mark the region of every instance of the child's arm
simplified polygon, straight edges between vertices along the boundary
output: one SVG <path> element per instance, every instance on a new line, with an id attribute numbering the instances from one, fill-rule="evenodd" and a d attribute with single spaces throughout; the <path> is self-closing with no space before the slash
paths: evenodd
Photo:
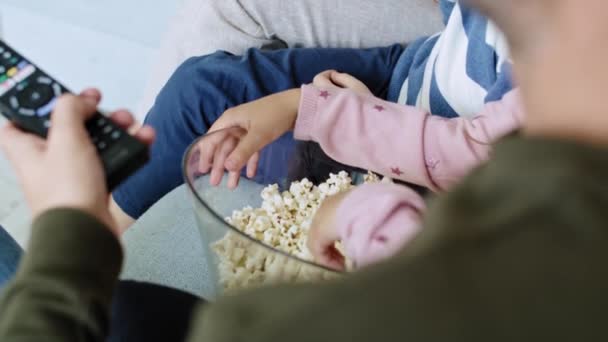
<path id="1" fill-rule="evenodd" d="M 302 87 L 300 107 L 295 129 L 295 138 L 302 140 L 312 140 L 318 142 L 329 156 L 342 163 L 370 170 L 390 177 L 425 186 L 435 190 L 443 190 L 458 180 L 479 163 L 487 159 L 491 148 L 490 144 L 519 127 L 523 115 L 517 91 L 512 91 L 500 101 L 487 104 L 479 115 L 473 119 L 463 118 L 446 119 L 435 116 L 416 108 L 388 102 L 371 96 L 359 95 L 347 90 L 332 89 L 326 90 L 307 85 Z"/>
<path id="2" fill-rule="evenodd" d="M 379 261 L 393 255 L 415 236 L 420 228 L 420 222 L 426 208 L 423 198 L 414 191 L 404 186 L 392 184 L 367 184 L 356 188 L 345 194 L 326 199 L 314 218 L 309 235 L 308 245 L 316 261 L 330 267 L 341 268 L 344 260 L 336 260 L 336 254 L 332 252 L 335 241 L 341 241 L 344 247 L 346 255 L 355 263 L 356 267 L 362 267 Z"/>

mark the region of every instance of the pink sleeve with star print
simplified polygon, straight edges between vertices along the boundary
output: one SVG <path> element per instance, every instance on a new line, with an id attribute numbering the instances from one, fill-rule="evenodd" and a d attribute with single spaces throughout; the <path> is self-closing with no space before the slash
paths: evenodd
<path id="1" fill-rule="evenodd" d="M 345 254 L 353 261 L 358 268 L 372 264 L 392 256 L 417 234 L 420 228 L 421 218 L 426 209 L 425 201 L 419 194 L 407 187 L 399 185 L 378 183 L 380 184 L 367 184 L 357 187 L 348 194 L 340 205 L 336 214 L 337 220 L 337 230 L 345 250 Z"/>
<path id="2" fill-rule="evenodd" d="M 388 102 L 369 95 L 361 95 L 346 89 L 323 90 L 307 84 L 303 88 L 294 134 L 296 139 L 314 141 L 320 144 L 324 152 L 337 161 L 411 183 L 421 185 L 436 191 L 445 190 L 465 176 L 473 168 L 488 158 L 493 142 L 517 129 L 523 117 L 519 91 L 511 91 L 500 101 L 488 103 L 478 115 L 472 118 L 461 117 L 450 119 L 443 118 L 414 107 Z"/>
<path id="3" fill-rule="evenodd" d="M 517 129 L 524 115 L 518 90 L 510 92 L 500 101 L 488 103 L 478 115 L 472 118 L 462 118 L 444 119 L 414 107 L 389 102 L 367 95 L 361 95 L 345 89 L 326 90 L 307 85 L 302 87 L 302 96 L 294 134 L 296 139 L 314 141 L 320 144 L 326 154 L 341 163 L 373 171 L 389 177 L 424 186 L 436 191 L 444 190 L 455 184 L 476 166 L 488 159 L 493 142 Z M 418 226 L 422 199 L 414 193 L 405 194 L 394 191 L 390 201 L 384 203 L 368 199 L 381 194 L 367 187 L 363 187 L 350 194 L 341 206 L 337 224 L 346 249 L 359 265 L 370 264 L 383 256 L 378 251 L 383 244 L 393 253 L 396 240 L 400 247 L 407 242 L 413 229 Z M 344 209 L 360 202 L 366 202 L 365 210 Z M 387 215 L 386 208 L 393 208 L 403 213 L 391 212 Z"/>

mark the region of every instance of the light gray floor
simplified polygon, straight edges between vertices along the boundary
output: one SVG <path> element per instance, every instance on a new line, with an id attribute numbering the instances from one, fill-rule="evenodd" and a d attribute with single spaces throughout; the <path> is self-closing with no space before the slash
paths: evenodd
<path id="1" fill-rule="evenodd" d="M 157 51 L 162 35 L 181 0 L 106 0 L 100 1 L 78 0 L 0 0 L 1 35 L 3 39 L 70 88 L 76 90 L 89 86 L 99 87 L 105 95 L 101 108 L 110 109 L 121 108 L 134 109 L 140 100 L 152 60 Z M 29 217 L 11 171 L 4 159 L 0 154 L 0 222 L 23 246 L 29 235 Z"/>

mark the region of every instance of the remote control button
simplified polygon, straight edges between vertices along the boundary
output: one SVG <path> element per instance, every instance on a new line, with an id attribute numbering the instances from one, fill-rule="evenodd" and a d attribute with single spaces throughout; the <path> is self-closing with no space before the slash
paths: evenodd
<path id="1" fill-rule="evenodd" d="M 20 62 L 17 66 L 18 69 L 21 70 L 28 66 L 30 64 L 26 61 L 24 60 Z"/>
<path id="2" fill-rule="evenodd" d="M 2 54 L 5 50 L 3 47 L 0 47 L 0 54 Z"/>
<path id="3" fill-rule="evenodd" d="M 16 110 L 19 108 L 19 103 L 18 99 L 14 96 L 12 96 L 9 100 L 11 107 Z"/>
<path id="4" fill-rule="evenodd" d="M 111 134 L 111 138 L 114 140 L 118 140 L 122 135 L 120 131 L 117 130 L 115 131 Z"/>
<path id="5" fill-rule="evenodd" d="M 36 109 L 49 103 L 54 97 L 54 95 L 50 87 L 42 85 L 32 85 L 19 93 L 17 96 L 22 107 L 31 108 Z"/>
<path id="6" fill-rule="evenodd" d="M 15 83 L 13 80 L 9 79 L 4 79 L 4 81 L 2 80 L 2 76 L 0 76 L 0 96 L 4 95 L 6 93 L 12 89 L 15 85 Z"/>
<path id="7" fill-rule="evenodd" d="M 14 68 L 9 69 L 7 73 L 7 76 L 12 78 L 14 76 L 17 74 L 18 70 L 16 67 L 12 67 Z"/>
<path id="8" fill-rule="evenodd" d="M 55 96 L 58 97 L 62 95 L 62 90 L 60 85 L 56 83 L 54 83 L 52 87 L 54 92 Z"/>
<path id="9" fill-rule="evenodd" d="M 97 144 L 97 148 L 101 151 L 105 150 L 107 147 L 107 143 L 103 141 L 102 141 Z"/>
<path id="10" fill-rule="evenodd" d="M 49 119 L 45 119 L 47 120 L 44 120 L 43 124 L 46 129 L 47 127 L 47 129 L 51 127 L 51 121 Z"/>
<path id="11" fill-rule="evenodd" d="M 52 80 L 49 78 L 44 76 L 40 76 L 39 78 L 38 76 L 37 82 L 41 84 L 48 85 L 52 84 Z"/>
<path id="12" fill-rule="evenodd" d="M 23 90 L 28 86 L 29 86 L 28 82 L 24 81 L 24 82 L 19 83 L 16 88 L 17 91 L 19 92 Z"/>
<path id="13" fill-rule="evenodd" d="M 36 68 L 32 65 L 27 65 L 27 66 L 20 70 L 14 78 L 15 82 L 20 82 L 24 80 L 31 75 L 36 71 Z"/>
<path id="14" fill-rule="evenodd" d="M 101 118 L 97 119 L 96 123 L 98 127 L 104 126 L 105 125 L 107 121 L 104 117 L 99 117 Z"/>
<path id="15" fill-rule="evenodd" d="M 19 112 L 19 114 L 26 116 L 35 116 L 36 114 L 36 112 L 34 110 L 26 108 L 20 108 L 18 112 Z"/>
<path id="16" fill-rule="evenodd" d="M 6 51 L 3 55 L 4 59 L 8 59 L 7 60 L 11 58 L 12 56 L 12 54 L 10 52 Z"/>
<path id="17" fill-rule="evenodd" d="M 30 94 L 30 100 L 33 102 L 39 102 L 42 97 L 42 96 L 39 91 L 35 91 Z"/>
<path id="18" fill-rule="evenodd" d="M 57 98 L 53 98 L 49 103 L 39 108 L 38 109 L 36 112 L 39 117 L 43 117 L 49 115 L 53 110 L 56 104 L 57 100 Z"/>
<path id="19" fill-rule="evenodd" d="M 112 132 L 114 128 L 110 125 L 106 125 L 103 129 L 103 133 L 106 134 L 108 134 Z"/>
<path id="20" fill-rule="evenodd" d="M 4 74 L 6 72 L 6 68 L 4 66 L 0 65 L 0 74 Z"/>

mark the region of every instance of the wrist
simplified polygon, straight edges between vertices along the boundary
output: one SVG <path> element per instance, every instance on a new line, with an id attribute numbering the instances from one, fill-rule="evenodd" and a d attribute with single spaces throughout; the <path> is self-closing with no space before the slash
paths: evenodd
<path id="1" fill-rule="evenodd" d="M 286 111 L 289 117 L 289 124 L 290 130 L 294 129 L 297 118 L 302 94 L 300 88 L 297 88 L 288 90 L 283 93 L 284 97 L 284 103 Z"/>
<path id="2" fill-rule="evenodd" d="M 120 232 L 108 210 L 102 210 L 98 208 L 94 208 L 80 205 L 74 205 L 66 203 L 67 204 L 44 205 L 32 208 L 32 214 L 34 218 L 45 216 L 48 212 L 63 211 L 80 212 L 81 214 L 86 215 L 97 220 L 99 222 L 103 224 L 111 233 L 117 237 L 120 237 Z"/>
<path id="3" fill-rule="evenodd" d="M 299 93 L 300 97 L 299 106 L 297 110 L 297 114 L 294 129 L 294 138 L 303 141 L 315 141 L 315 133 L 316 131 L 315 126 L 318 109 L 317 105 L 318 99 L 318 88 L 310 85 L 306 85 L 301 88 Z"/>

